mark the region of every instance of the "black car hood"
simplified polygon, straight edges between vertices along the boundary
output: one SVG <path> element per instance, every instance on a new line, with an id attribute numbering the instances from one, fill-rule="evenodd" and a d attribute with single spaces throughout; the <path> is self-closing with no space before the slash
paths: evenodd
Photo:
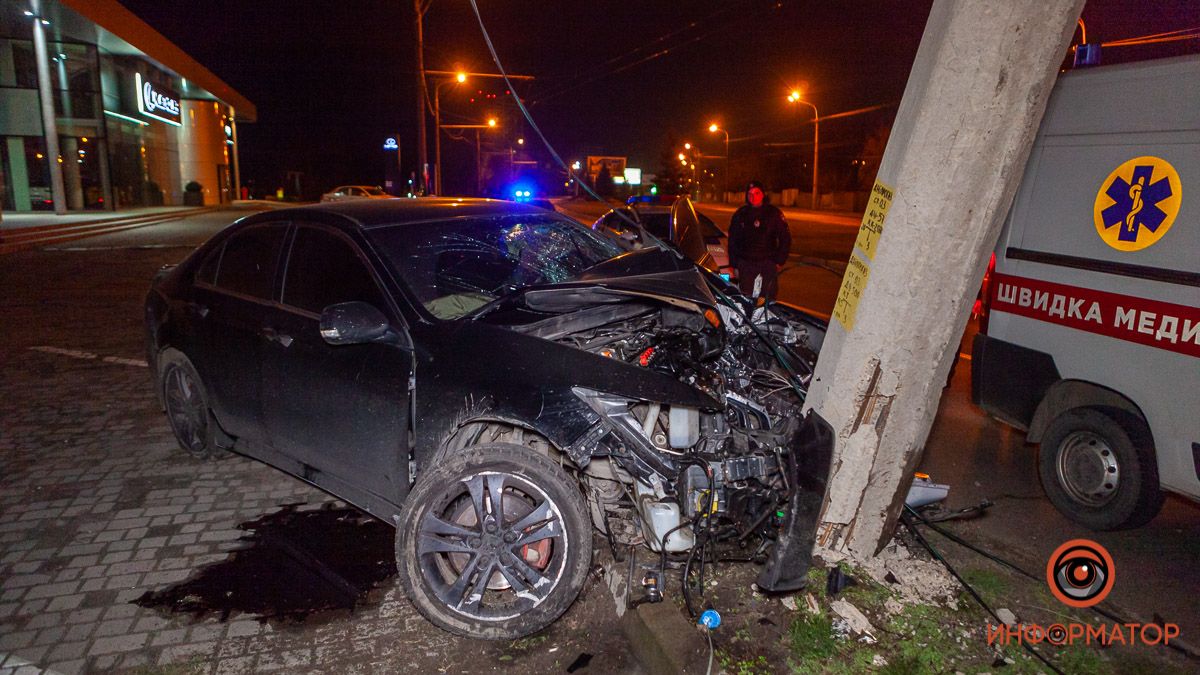
<path id="1" fill-rule="evenodd" d="M 623 301 L 630 296 L 649 297 L 672 304 L 690 307 L 708 308 L 715 307 L 717 303 L 702 272 L 691 262 L 674 253 L 655 248 L 645 248 L 620 255 L 593 266 L 571 282 L 536 287 L 524 292 L 524 304 L 534 310 L 552 312 L 571 311 L 582 307 Z"/>

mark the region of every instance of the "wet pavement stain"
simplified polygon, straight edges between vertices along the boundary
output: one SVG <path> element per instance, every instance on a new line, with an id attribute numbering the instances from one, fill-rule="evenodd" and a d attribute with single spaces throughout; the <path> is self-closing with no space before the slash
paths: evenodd
<path id="1" fill-rule="evenodd" d="M 140 606 L 202 617 L 215 613 L 222 622 L 237 614 L 249 614 L 261 622 L 301 622 L 319 618 L 331 619 L 372 603 L 371 592 L 396 574 L 394 559 L 394 529 L 354 508 L 328 504 L 320 510 L 297 511 L 297 504 L 288 504 L 275 513 L 237 526 L 248 533 L 239 539 L 247 545 L 232 552 L 227 560 L 202 568 L 188 580 L 159 591 L 148 592 L 132 602 Z"/>

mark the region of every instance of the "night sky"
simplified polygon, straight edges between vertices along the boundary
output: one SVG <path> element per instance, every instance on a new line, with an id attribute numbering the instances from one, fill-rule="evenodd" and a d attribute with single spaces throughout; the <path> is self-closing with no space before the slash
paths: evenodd
<path id="1" fill-rule="evenodd" d="M 669 139 L 696 141 L 707 154 L 723 154 L 723 138 L 705 131 L 709 121 L 718 120 L 731 131 L 734 155 L 784 153 L 788 148 L 764 144 L 796 142 L 812 133 L 799 122 L 810 115 L 786 103 L 787 92 L 800 85 L 824 116 L 881 104 L 889 108 L 822 124 L 822 155 L 854 157 L 868 133 L 891 122 L 916 51 L 932 0 L 802 2 L 797 0 L 545 1 L 500 2 L 480 0 L 481 11 L 507 71 L 538 78 L 518 88 L 550 140 L 569 161 L 587 154 L 623 155 L 653 174 Z M 253 180 L 261 191 L 280 183 L 283 170 L 304 171 L 307 186 L 318 191 L 343 183 L 381 184 L 385 163 L 396 159 L 380 148 L 385 137 L 398 135 L 408 170 L 416 163 L 412 0 L 330 2 L 121 0 L 125 5 L 257 105 L 258 122 L 239 126 L 243 180 Z M 427 69 L 495 71 L 467 0 L 432 0 L 425 22 Z M 1200 3 L 1190 0 L 1146 2 L 1094 0 L 1083 11 L 1091 41 L 1105 41 L 1200 25 Z M 442 89 L 443 123 L 479 123 L 490 114 L 500 114 L 505 129 L 489 134 L 502 147 L 523 136 L 533 148 L 533 133 L 521 124 L 499 81 L 475 81 Z M 1200 51 L 1197 39 L 1161 45 L 1104 50 L 1105 63 Z M 474 145 L 443 139 L 446 173 L 468 172 Z M 428 124 L 432 161 L 432 118 Z"/>

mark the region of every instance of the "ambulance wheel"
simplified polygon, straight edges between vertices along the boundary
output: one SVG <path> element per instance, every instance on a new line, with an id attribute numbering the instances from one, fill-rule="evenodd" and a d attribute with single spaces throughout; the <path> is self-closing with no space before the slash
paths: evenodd
<path id="1" fill-rule="evenodd" d="M 1151 437 L 1144 423 L 1122 411 L 1112 411 L 1112 415 L 1093 409 L 1079 408 L 1065 412 L 1052 421 L 1044 434 L 1039 455 L 1039 472 L 1044 490 L 1055 507 L 1070 519 L 1094 530 L 1116 530 L 1141 526 L 1156 516 L 1165 500 L 1159 486 L 1159 478 Z"/>

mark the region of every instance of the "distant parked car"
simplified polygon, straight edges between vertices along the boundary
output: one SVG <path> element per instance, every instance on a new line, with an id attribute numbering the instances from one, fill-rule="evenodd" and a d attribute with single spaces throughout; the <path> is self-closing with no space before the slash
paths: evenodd
<path id="1" fill-rule="evenodd" d="M 321 196 L 321 202 L 327 202 L 366 199 L 384 199 L 393 197 L 377 186 L 369 186 L 353 185 L 351 186 L 340 186 L 326 193 Z"/>
<path id="2" fill-rule="evenodd" d="M 690 199 L 685 196 L 645 196 L 629 198 L 626 206 L 608 212 L 593 224 L 593 229 L 603 229 L 630 240 L 641 235 L 630 225 L 629 220 L 636 222 L 649 234 L 678 249 L 703 267 L 730 280 L 733 272 L 727 252 L 727 237 L 710 218 L 696 211 Z M 704 262 L 706 254 L 712 262 Z"/>

